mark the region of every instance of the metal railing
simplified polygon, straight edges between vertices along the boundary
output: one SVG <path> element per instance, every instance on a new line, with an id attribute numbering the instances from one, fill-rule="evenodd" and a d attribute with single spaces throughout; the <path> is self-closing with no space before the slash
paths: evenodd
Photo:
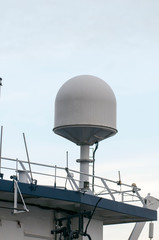
<path id="1" fill-rule="evenodd" d="M 44 164 L 33 162 L 29 162 L 17 159 L 1 157 L 1 167 L 0 171 L 2 174 L 4 179 L 8 180 L 13 174 L 20 181 L 19 177 L 22 172 L 26 174 L 27 183 L 42 185 L 50 186 L 51 187 L 64 189 L 85 192 L 99 196 L 116 201 L 127 202 L 139 202 L 145 207 L 144 199 L 140 196 L 139 191 L 142 190 L 134 184 L 131 185 L 125 184 L 120 181 L 115 181 L 105 178 L 96 176 L 91 174 L 87 175 L 89 178 L 89 182 L 86 188 L 79 188 L 80 184 L 80 174 L 85 174 L 78 171 L 70 169 L 67 166 L 66 168 Z M 92 178 L 94 183 L 92 186 Z"/>

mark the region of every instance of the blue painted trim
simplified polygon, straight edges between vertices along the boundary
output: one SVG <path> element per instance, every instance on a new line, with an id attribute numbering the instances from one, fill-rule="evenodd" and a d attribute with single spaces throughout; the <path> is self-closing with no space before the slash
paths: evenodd
<path id="1" fill-rule="evenodd" d="M 34 188 L 29 184 L 23 183 L 19 183 L 20 190 L 23 195 L 27 195 L 30 197 L 38 197 L 46 199 L 51 199 L 60 200 L 68 202 L 78 203 L 82 205 L 86 205 L 93 208 L 96 204 L 99 198 L 99 197 L 92 195 L 86 194 L 80 193 L 82 192 L 68 190 L 58 189 L 53 187 L 36 185 Z M 120 202 L 113 201 L 108 199 L 102 198 L 97 207 L 97 209 L 100 209 L 107 210 L 131 216 L 142 218 L 146 220 L 152 221 L 157 220 L 157 211 L 131 205 Z M 13 193 L 13 181 L 3 180 L 1 178 L 0 183 L 0 191 L 5 192 L 9 192 Z"/>

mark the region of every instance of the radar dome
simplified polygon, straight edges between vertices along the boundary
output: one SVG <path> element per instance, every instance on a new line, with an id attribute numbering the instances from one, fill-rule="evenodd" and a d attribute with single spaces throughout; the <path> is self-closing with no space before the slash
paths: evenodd
<path id="1" fill-rule="evenodd" d="M 117 132 L 116 127 L 116 99 L 114 94 L 111 88 L 106 82 L 101 79 L 94 76 L 88 75 L 81 75 L 70 79 L 60 88 L 57 94 L 55 102 L 55 116 L 54 127 L 53 131 L 57 134 L 62 136 L 67 139 L 79 145 L 92 145 L 96 142 L 103 140 L 113 135 Z"/>

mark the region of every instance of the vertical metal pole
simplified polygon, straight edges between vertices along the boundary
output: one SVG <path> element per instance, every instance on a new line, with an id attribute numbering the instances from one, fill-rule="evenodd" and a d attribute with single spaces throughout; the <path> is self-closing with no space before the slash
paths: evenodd
<path id="1" fill-rule="evenodd" d="M 16 193 L 18 193 L 17 188 L 16 180 L 14 180 L 14 214 L 18 213 L 17 212 L 17 198 L 18 194 Z"/>
<path id="2" fill-rule="evenodd" d="M 2 78 L 0 78 L 0 98 L 1 96 L 1 90 L 2 82 Z"/>
<path id="3" fill-rule="evenodd" d="M 153 239 L 154 227 L 154 223 L 150 222 L 149 225 L 149 238 L 152 239 Z"/>
<path id="4" fill-rule="evenodd" d="M 89 176 L 87 175 L 83 175 L 86 174 L 89 174 L 89 162 L 90 164 L 89 155 L 89 145 L 81 145 L 80 148 L 80 161 L 79 159 L 80 165 L 80 188 L 84 188 L 84 182 L 89 182 Z M 85 174 L 81 174 L 83 173 Z"/>
<path id="5" fill-rule="evenodd" d="M 57 166 L 55 164 L 55 175 L 54 184 L 55 189 L 56 187 L 56 168 Z"/>
<path id="6" fill-rule="evenodd" d="M 1 167 L 2 153 L 2 140 L 3 130 L 3 126 L 1 126 L 1 132 L 0 145 L 0 174 L 1 172 Z"/>
<path id="7" fill-rule="evenodd" d="M 68 169 L 68 150 L 66 153 L 66 166 Z"/>
<path id="8" fill-rule="evenodd" d="M 33 182 L 33 178 L 31 168 L 29 156 L 26 142 L 25 134 L 23 132 L 23 137 L 26 151 L 28 161 L 30 174 L 32 182 Z"/>
<path id="9" fill-rule="evenodd" d="M 18 180 L 18 157 L 16 160 L 16 176 Z"/>
<path id="10" fill-rule="evenodd" d="M 94 194 L 94 182 L 95 168 L 95 159 L 93 159 L 93 169 L 92 174 L 93 172 L 92 176 L 93 174 L 92 179 L 92 190 Z"/>
<path id="11" fill-rule="evenodd" d="M 124 193 L 122 192 L 121 194 L 122 198 L 122 202 L 124 202 Z"/>

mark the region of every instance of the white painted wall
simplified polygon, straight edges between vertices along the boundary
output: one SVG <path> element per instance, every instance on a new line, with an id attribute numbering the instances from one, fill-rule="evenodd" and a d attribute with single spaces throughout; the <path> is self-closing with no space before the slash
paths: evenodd
<path id="1" fill-rule="evenodd" d="M 53 212 L 52 210 L 48 210 L 42 209 L 37 207 L 29 206 L 29 213 L 25 212 L 26 213 L 13 214 L 11 209 L 1 209 L 0 207 L 0 218 L 1 222 L 0 227 L 0 240 L 10 240 L 8 239 L 17 240 L 35 240 L 39 239 L 44 240 L 44 239 L 51 240 L 54 238 L 51 234 L 51 230 L 53 229 Z M 11 207 L 13 207 L 13 204 L 9 203 L 0 202 L 0 206 Z"/>
<path id="2" fill-rule="evenodd" d="M 90 222 L 90 223 L 88 227 L 87 233 L 91 236 L 92 240 L 103 240 L 103 222 L 98 220 L 92 219 Z M 88 219 L 84 219 L 84 230 L 86 226 L 87 225 Z M 88 240 L 88 237 L 83 237 L 83 240 L 87 240 L 86 239 Z"/>
<path id="3" fill-rule="evenodd" d="M 54 214 L 54 210 L 45 209 L 34 206 L 28 206 L 29 212 L 13 214 L 13 210 L 9 209 L 5 209 L 1 208 L 2 207 L 6 207 L 13 208 L 13 203 L 2 202 L 0 201 L 0 240 L 38 240 L 36 239 L 43 240 L 51 240 L 55 239 L 55 235 L 51 235 L 51 230 L 55 229 Z M 90 223 L 88 228 L 88 232 L 93 240 L 103 240 L 103 225 L 102 221 L 92 219 Z M 73 231 L 78 230 L 78 218 L 73 218 L 72 221 L 71 227 Z M 59 218 L 68 216 L 61 213 L 55 216 Z M 89 219 L 84 219 L 84 231 L 88 220 Z M 79 240 L 85 240 L 89 238 L 80 236 Z M 22 206 L 18 203 L 18 207 L 22 208 Z"/>

